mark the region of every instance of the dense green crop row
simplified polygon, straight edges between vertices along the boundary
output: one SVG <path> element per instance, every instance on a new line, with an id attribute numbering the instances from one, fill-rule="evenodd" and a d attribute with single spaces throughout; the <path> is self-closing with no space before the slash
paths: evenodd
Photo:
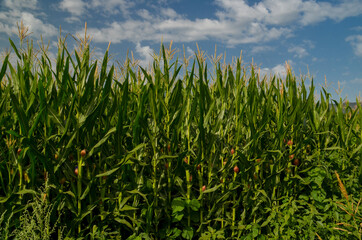
<path id="1" fill-rule="evenodd" d="M 72 238 L 99 239 L 338 239 L 361 239 L 362 222 L 359 202 L 362 197 L 362 113 L 360 104 L 356 110 L 330 99 L 330 94 L 323 88 L 319 100 L 315 101 L 315 88 L 313 80 L 308 88 L 304 79 L 297 80 L 289 68 L 286 79 L 261 77 L 253 66 L 244 67 L 239 58 L 235 64 L 223 66 L 216 60 L 210 73 L 202 54 L 198 53 L 190 63 L 172 59 L 173 51 L 161 46 L 160 55 L 156 56 L 151 69 L 136 68 L 128 59 L 120 69 L 109 65 L 108 50 L 101 62 L 91 61 L 89 46 L 85 40 L 83 47 L 72 53 L 68 52 L 64 39 L 60 39 L 56 63 L 52 63 L 44 49 L 36 53 L 31 43 L 26 44 L 23 40 L 18 48 L 9 40 L 18 59 L 15 67 L 6 57 L 1 67 L 0 112 L 1 139 L 0 147 L 0 235 L 4 238 L 16 236 L 20 239 Z M 25 224 L 23 218 L 32 224 Z"/>

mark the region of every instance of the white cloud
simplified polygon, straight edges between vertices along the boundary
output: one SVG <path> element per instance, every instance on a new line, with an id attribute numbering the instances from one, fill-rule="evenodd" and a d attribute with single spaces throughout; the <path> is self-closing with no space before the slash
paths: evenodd
<path id="1" fill-rule="evenodd" d="M 231 22 L 221 21 L 209 19 L 197 19 L 194 21 L 186 19 L 157 19 L 153 18 L 146 21 L 138 20 L 128 20 L 124 22 L 114 22 L 105 27 L 100 29 L 96 28 L 88 28 L 89 35 L 92 35 L 95 42 L 107 42 L 111 39 L 115 44 L 125 40 L 132 41 L 136 39 L 140 41 L 149 40 L 154 41 L 158 41 L 163 38 L 165 41 L 176 40 L 182 42 L 191 42 L 211 39 L 216 39 L 225 42 L 230 45 L 245 43 L 265 42 L 270 40 L 277 39 L 282 35 L 288 35 L 290 31 L 284 28 L 273 28 L 269 29 L 263 25 L 258 23 L 253 23 L 249 26 L 245 27 L 236 25 Z M 83 29 L 78 32 L 85 32 Z"/>
<path id="2" fill-rule="evenodd" d="M 362 12 L 362 2 L 359 0 L 346 0 L 341 2 L 341 3 L 337 5 L 333 5 L 328 2 L 322 2 L 318 3 L 314 1 L 306 1 L 302 8 L 302 11 L 304 14 L 301 20 L 302 25 L 307 25 L 323 21 L 327 19 L 331 19 L 337 21 L 341 21 L 346 18 L 360 15 Z"/>
<path id="3" fill-rule="evenodd" d="M 303 3 L 301 0 L 290 0 L 286 1 L 282 0 L 264 0 L 266 1 L 260 3 L 259 5 L 264 6 L 262 7 L 266 8 L 265 15 L 265 20 L 266 22 L 271 24 L 282 25 L 290 23 L 296 21 L 298 18 L 299 10 Z"/>
<path id="4" fill-rule="evenodd" d="M 161 8 L 161 15 L 168 18 L 172 19 L 175 18 L 180 17 L 176 12 L 176 11 L 171 8 Z"/>
<path id="5" fill-rule="evenodd" d="M 0 34 L 1 32 L 5 33 L 10 36 L 14 34 L 16 34 L 17 28 L 16 30 L 15 26 L 0 22 Z"/>
<path id="6" fill-rule="evenodd" d="M 116 14 L 120 12 L 124 15 L 128 15 L 129 14 L 128 11 L 130 7 L 134 6 L 134 1 L 120 0 L 106 0 L 108 1 L 100 0 L 92 0 L 89 5 L 88 7 L 93 9 L 94 10 L 102 11 L 113 14 Z"/>
<path id="7" fill-rule="evenodd" d="M 313 0 L 263 0 L 253 4 L 245 0 L 213 0 L 217 7 L 214 18 L 197 18 L 192 20 L 178 13 L 173 9 L 152 5 L 151 9 L 143 9 L 132 12 L 133 8 L 139 1 L 130 2 L 125 0 L 113 0 L 107 1 L 93 0 L 85 7 L 94 10 L 108 12 L 112 14 L 121 11 L 125 20 L 116 20 L 112 22 L 104 22 L 104 27 L 88 29 L 95 42 L 106 42 L 110 40 L 115 43 L 126 40 L 132 42 L 136 39 L 141 42 L 145 40 L 158 41 L 163 38 L 165 41 L 176 40 L 180 42 L 191 42 L 212 39 L 223 42 L 231 46 L 249 43 L 264 43 L 273 40 L 290 37 L 296 25 L 302 26 L 319 22 L 328 19 L 340 21 L 348 17 L 362 14 L 362 0 L 344 0 L 339 3 L 321 2 Z M 299 49 L 289 49 L 300 57 L 307 55 L 307 46 L 302 45 Z M 304 53 L 301 48 L 305 49 Z"/>
<path id="8" fill-rule="evenodd" d="M 273 74 L 281 76 L 283 78 L 285 78 L 287 71 L 286 66 L 282 64 L 279 64 L 277 65 L 271 69 L 271 70 Z"/>
<path id="9" fill-rule="evenodd" d="M 29 31 L 34 33 L 35 36 L 39 36 L 41 35 L 45 37 L 49 37 L 57 35 L 57 30 L 53 25 L 44 23 L 39 19 L 34 16 L 33 14 L 25 12 L 24 11 L 21 15 L 21 19 L 23 20 L 24 25 L 29 27 Z"/>
<path id="10" fill-rule="evenodd" d="M 137 13 L 140 17 L 146 20 L 152 20 L 153 17 L 152 16 L 148 10 L 144 9 L 140 9 Z"/>
<path id="11" fill-rule="evenodd" d="M 355 83 L 362 84 L 362 78 L 356 78 L 352 80 L 351 79 L 350 83 Z"/>
<path id="12" fill-rule="evenodd" d="M 251 7 L 243 0 L 242 1 L 236 0 L 215 0 L 216 4 L 220 6 L 222 8 L 216 12 L 216 14 L 221 20 L 230 19 L 234 19 L 235 22 L 242 23 L 249 23 L 254 21 L 258 21 L 262 20 L 263 16 L 267 14 L 267 10 L 263 7 L 259 8 L 258 6 Z"/>
<path id="13" fill-rule="evenodd" d="M 125 17 L 129 17 L 130 13 L 129 9 L 135 5 L 135 1 L 119 0 L 109 0 L 105 1 L 101 0 L 93 0 L 89 1 L 79 0 L 62 0 L 59 4 L 59 9 L 70 13 L 73 16 L 66 18 L 66 22 L 71 22 L 80 21 L 78 17 L 82 16 L 87 10 L 106 13 L 107 14 L 117 14 L 121 12 Z"/>
<path id="14" fill-rule="evenodd" d="M 13 66 L 11 67 L 15 67 L 17 64 L 17 63 L 19 60 L 16 54 L 12 51 L 12 53 L 11 51 L 9 55 L 8 62 Z M 9 49 L 6 49 L 6 51 L 2 51 L 0 54 L 0 61 L 1 65 L 0 66 L 2 66 L 3 62 L 4 61 L 7 54 L 8 54 L 7 50 Z"/>
<path id="15" fill-rule="evenodd" d="M 356 56 L 362 57 L 362 35 L 353 35 L 346 38 L 346 41 L 349 42 L 354 50 Z"/>
<path id="16" fill-rule="evenodd" d="M 301 0 L 264 0 L 252 5 L 247 4 L 247 1 L 233 0 L 216 0 L 216 2 L 222 9 L 217 11 L 217 15 L 222 19 L 234 19 L 240 23 L 249 23 L 253 21 L 257 21 L 269 25 L 269 24 L 280 25 L 288 25 L 296 22 L 302 25 L 307 25 L 323 21 L 327 19 L 331 19 L 336 21 L 340 21 L 348 17 L 360 15 L 362 12 L 362 2 L 359 0 L 345 0 L 338 4 L 331 4 L 330 2 L 322 1 L 318 2 L 314 0 L 309 0 L 305 1 Z"/>
<path id="17" fill-rule="evenodd" d="M 143 67 L 144 68 L 149 66 L 153 61 L 153 55 L 152 57 L 153 51 L 150 46 L 141 46 L 140 42 L 138 42 L 135 49 L 137 53 L 138 53 L 141 58 L 140 60 L 139 58 L 139 65 Z"/>
<path id="18" fill-rule="evenodd" d="M 62 0 L 59 4 L 60 9 L 67 11 L 73 15 L 78 16 L 83 15 L 86 9 L 86 3 L 81 0 Z"/>
<path id="19" fill-rule="evenodd" d="M 270 46 L 256 46 L 252 48 L 251 51 L 252 54 L 256 54 L 262 52 L 271 51 L 274 49 Z"/>
<path id="20" fill-rule="evenodd" d="M 53 25 L 45 23 L 39 18 L 37 18 L 34 14 L 25 11 L 11 10 L 12 11 L 4 12 L 0 13 L 0 32 L 6 33 L 8 36 L 17 35 L 18 33 L 18 29 L 17 24 L 19 24 L 23 21 L 24 26 L 28 28 L 30 33 L 36 37 L 34 38 L 40 38 L 40 34 L 44 37 L 49 37 L 56 36 L 58 32 L 56 28 Z"/>
<path id="21" fill-rule="evenodd" d="M 195 51 L 193 50 L 189 47 L 186 48 L 186 54 L 187 52 L 188 56 L 194 56 L 195 55 Z"/>
<path id="22" fill-rule="evenodd" d="M 300 46 L 292 46 L 294 47 L 291 47 L 287 50 L 289 51 L 287 52 L 294 53 L 294 56 L 300 58 L 302 58 L 308 55 L 308 53 L 306 49 Z"/>
<path id="23" fill-rule="evenodd" d="M 3 0 L 1 4 L 6 8 L 0 13 L 0 32 L 5 33 L 9 36 L 16 35 L 18 34 L 18 25 L 23 21 L 24 25 L 29 28 L 28 33 L 33 33 L 37 39 L 40 35 L 48 37 L 57 34 L 55 27 L 50 24 L 46 24 L 40 18 L 36 17 L 45 14 L 39 11 L 35 14 L 29 12 L 38 9 L 38 0 Z"/>
<path id="24" fill-rule="evenodd" d="M 4 4 L 7 8 L 14 9 L 20 9 L 24 8 L 31 9 L 36 9 L 37 4 L 37 0 L 4 0 Z"/>
<path id="25" fill-rule="evenodd" d="M 76 16 L 73 15 L 69 17 L 66 17 L 64 20 L 68 23 L 81 22 L 80 18 Z"/>
<path id="26" fill-rule="evenodd" d="M 314 42 L 310 40 L 303 40 L 303 46 L 305 46 L 307 48 L 313 49 L 315 46 Z"/>
<path id="27" fill-rule="evenodd" d="M 249 17 L 249 13 L 245 12 L 246 15 L 240 17 L 246 18 L 245 22 L 249 21 L 248 24 L 243 25 L 236 21 L 231 19 L 226 19 L 220 11 L 218 19 L 207 18 L 191 20 L 179 15 L 174 9 L 168 8 L 161 8 L 156 12 L 152 12 L 144 9 L 137 12 L 141 19 L 135 20 L 130 18 L 124 21 L 116 21 L 109 23 L 104 27 L 99 29 L 90 27 L 88 32 L 92 35 L 95 42 L 107 42 L 111 39 L 115 44 L 125 40 L 132 41 L 135 39 L 139 41 L 149 40 L 154 41 L 158 41 L 162 38 L 166 41 L 175 40 L 183 42 L 191 42 L 211 39 L 216 39 L 231 45 L 245 43 L 266 42 L 278 38 L 283 35 L 288 36 L 290 32 L 289 28 L 279 27 L 269 27 L 262 23 L 257 21 L 251 22 L 256 17 Z M 241 7 L 246 6 L 245 2 Z M 83 32 L 83 29 L 78 32 Z"/>
<path id="28" fill-rule="evenodd" d="M 287 72 L 287 64 L 290 66 L 294 63 L 290 60 L 289 60 L 284 64 L 278 64 L 271 68 L 261 68 L 260 70 L 260 74 L 261 76 L 270 75 L 275 75 L 282 78 L 283 79 L 285 79 Z"/>
<path id="29" fill-rule="evenodd" d="M 353 27 L 352 30 L 357 31 L 362 31 L 362 26 L 355 26 L 357 27 Z"/>

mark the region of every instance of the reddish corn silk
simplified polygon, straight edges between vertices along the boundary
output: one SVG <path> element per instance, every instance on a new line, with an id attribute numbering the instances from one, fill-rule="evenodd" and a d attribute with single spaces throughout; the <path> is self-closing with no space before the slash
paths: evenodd
<path id="1" fill-rule="evenodd" d="M 59 183 L 62 185 L 66 182 L 66 178 L 64 177 L 60 179 Z"/>
<path id="2" fill-rule="evenodd" d="M 295 166 L 299 166 L 300 164 L 300 160 L 298 159 L 294 159 L 292 164 Z"/>
<path id="3" fill-rule="evenodd" d="M 81 157 L 85 157 L 86 155 L 86 150 L 84 148 L 81 152 Z"/>

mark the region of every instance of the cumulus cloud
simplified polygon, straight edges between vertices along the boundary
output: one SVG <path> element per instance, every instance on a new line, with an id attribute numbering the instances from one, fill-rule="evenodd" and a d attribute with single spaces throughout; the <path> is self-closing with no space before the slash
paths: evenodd
<path id="1" fill-rule="evenodd" d="M 275 75 L 282 78 L 283 80 L 286 76 L 287 72 L 287 64 L 290 66 L 294 63 L 290 60 L 289 60 L 284 64 L 278 64 L 271 68 L 261 68 L 260 70 L 260 74 L 261 76 L 270 75 Z"/>
<path id="2" fill-rule="evenodd" d="M 177 18 L 179 17 L 179 13 L 178 15 L 175 10 L 171 8 L 161 8 L 161 12 L 160 10 L 161 15 L 170 19 Z"/>
<path id="3" fill-rule="evenodd" d="M 186 48 L 186 54 L 187 52 L 188 56 L 194 56 L 195 55 L 195 51 L 193 50 L 189 47 Z"/>
<path id="4" fill-rule="evenodd" d="M 59 4 L 60 9 L 67 11 L 72 14 L 76 16 L 80 16 L 80 15 L 84 14 L 84 13 L 86 9 L 86 3 L 81 0 L 62 0 Z"/>
<path id="5" fill-rule="evenodd" d="M 124 22 L 113 22 L 102 28 L 88 28 L 88 32 L 92 35 L 95 42 L 108 42 L 110 38 L 115 44 L 125 40 L 132 41 L 136 39 L 139 41 L 149 40 L 154 41 L 159 41 L 162 37 L 165 41 L 176 40 L 182 42 L 191 42 L 212 39 L 222 41 L 230 45 L 245 43 L 265 42 L 279 38 L 283 35 L 288 35 L 291 31 L 286 28 L 269 28 L 262 24 L 258 23 L 252 23 L 247 26 L 240 26 L 232 22 L 205 18 L 203 19 L 197 19 L 193 21 L 185 18 L 172 19 L 156 18 L 153 17 L 147 20 L 128 20 Z M 149 18 L 148 12 L 143 12 L 143 16 Z M 85 32 L 83 29 L 78 32 Z"/>
<path id="6" fill-rule="evenodd" d="M 298 18 L 298 13 L 301 2 L 301 0 L 291 0 L 287 1 L 279 0 L 265 0 L 251 6 L 246 1 L 232 0 L 216 0 L 216 4 L 222 8 L 217 11 L 217 15 L 222 19 L 235 19 L 236 22 L 243 24 L 257 21 L 258 22 L 262 22 L 270 24 L 285 24 L 295 20 Z"/>
<path id="7" fill-rule="evenodd" d="M 128 16 L 128 11 L 131 7 L 135 5 L 135 1 L 119 0 L 106 0 L 108 1 L 100 0 L 92 0 L 87 6 L 93 10 L 102 11 L 112 14 L 116 14 L 120 12 L 124 15 Z"/>
<path id="8" fill-rule="evenodd" d="M 129 16 L 129 9 L 135 5 L 135 1 L 119 0 L 109 0 L 105 1 L 101 0 L 93 0 L 89 1 L 81 0 L 62 0 L 59 4 L 59 9 L 71 13 L 72 17 L 67 18 L 68 22 L 79 21 L 79 17 L 85 13 L 88 10 L 110 14 L 112 15 L 122 13 L 125 17 Z"/>
<path id="9" fill-rule="evenodd" d="M 49 37 L 54 36 L 57 34 L 57 29 L 52 25 L 43 23 L 40 19 L 35 17 L 33 14 L 25 12 L 24 11 L 21 15 L 21 20 L 23 20 L 24 25 L 29 27 L 29 31 L 34 33 L 36 36 L 41 35 L 45 37 Z"/>
<path id="10" fill-rule="evenodd" d="M 254 3 L 244 0 L 214 0 L 216 7 L 214 18 L 197 18 L 192 20 L 180 14 L 174 9 L 167 7 L 153 7 L 149 9 L 136 10 L 135 14 L 128 14 L 137 3 L 124 0 L 112 0 L 108 1 L 92 0 L 86 7 L 115 13 L 118 11 L 127 12 L 123 20 L 114 20 L 105 24 L 103 28 L 90 28 L 89 32 L 94 38 L 94 42 L 107 42 L 111 39 L 115 44 L 125 40 L 130 41 L 142 41 L 147 40 L 158 41 L 162 38 L 167 41 L 174 40 L 181 42 L 191 42 L 212 39 L 223 42 L 230 46 L 249 43 L 265 43 L 274 40 L 292 36 L 295 25 L 304 26 L 329 19 L 340 21 L 348 17 L 355 16 L 362 14 L 362 2 L 358 0 L 344 0 L 338 3 L 332 3 L 325 1 L 305 0 L 264 0 Z M 290 48 L 290 51 L 301 57 L 307 54 L 306 46 Z"/>
<path id="11" fill-rule="evenodd" d="M 153 57 L 152 55 L 153 51 L 150 46 L 141 46 L 140 42 L 139 41 L 136 45 L 135 49 L 138 54 L 140 57 L 139 62 L 140 60 L 139 65 L 142 66 L 144 68 L 149 66 L 153 61 Z"/>
<path id="12" fill-rule="evenodd" d="M 353 27 L 352 30 L 357 31 L 362 31 L 362 26 L 355 26 L 357 27 Z"/>
<path id="13" fill-rule="evenodd" d="M 153 17 L 152 16 L 150 12 L 146 9 L 142 9 L 138 10 L 137 14 L 143 19 L 148 20 L 152 20 Z"/>
<path id="14" fill-rule="evenodd" d="M 349 82 L 351 83 L 355 83 L 362 84 L 362 78 L 354 78 L 354 79 Z"/>
<path id="15" fill-rule="evenodd" d="M 256 46 L 251 49 L 251 53 L 256 54 L 261 52 L 272 51 L 273 49 L 274 48 L 270 46 L 266 46 L 264 45 L 262 46 Z"/>
<path id="16" fill-rule="evenodd" d="M 323 21 L 327 19 L 331 19 L 336 21 L 340 21 L 348 17 L 360 15 L 362 12 L 362 2 L 359 0 L 345 0 L 338 4 L 333 4 L 326 1 L 321 1 L 309 0 L 305 1 L 301 0 L 264 0 L 252 5 L 247 4 L 247 1 L 231 0 L 216 0 L 216 2 L 221 8 L 217 13 L 218 16 L 223 19 L 230 19 L 234 18 L 238 23 L 248 23 L 252 21 L 262 22 L 266 24 L 283 25 L 291 24 L 296 22 L 302 25 L 307 25 Z"/>
<path id="17" fill-rule="evenodd" d="M 24 26 L 28 28 L 28 33 L 32 33 L 37 39 L 41 35 L 44 37 L 49 37 L 57 35 L 57 30 L 54 26 L 43 21 L 42 19 L 46 14 L 40 11 L 35 11 L 39 8 L 38 4 L 38 0 L 2 0 L 3 7 L 4 7 L 0 13 L 0 33 L 4 33 L 9 36 L 16 35 L 18 34 L 18 26 L 23 21 Z"/>
<path id="18" fill-rule="evenodd" d="M 349 42 L 354 50 L 355 55 L 362 57 L 362 35 L 353 35 L 346 38 L 346 41 Z"/>
<path id="19" fill-rule="evenodd" d="M 37 0 L 4 0 L 4 6 L 11 9 L 36 9 L 37 5 Z"/>
<path id="20" fill-rule="evenodd" d="M 308 55 L 308 53 L 306 49 L 300 46 L 292 46 L 294 47 L 290 47 L 288 50 L 289 53 L 294 53 L 294 56 L 300 58 L 302 58 Z"/>
<path id="21" fill-rule="evenodd" d="M 28 27 L 29 33 L 33 33 L 33 34 L 37 39 L 41 35 L 44 37 L 51 37 L 57 35 L 57 28 L 50 24 L 44 22 L 39 18 L 33 14 L 25 11 L 11 10 L 12 11 L 4 12 L 0 13 L 0 32 L 6 33 L 9 36 L 18 34 L 18 28 L 17 23 L 19 26 L 21 21 L 23 21 L 24 26 Z"/>
<path id="22" fill-rule="evenodd" d="M 303 6 L 301 8 L 301 13 L 302 15 L 299 22 L 303 25 L 307 25 L 323 21 L 327 19 L 331 19 L 337 21 L 341 21 L 346 18 L 360 15 L 362 12 L 362 2 L 359 0 L 348 0 L 350 1 L 345 0 L 339 4 L 333 5 L 329 2 L 325 2 L 307 1 L 303 2 Z"/>

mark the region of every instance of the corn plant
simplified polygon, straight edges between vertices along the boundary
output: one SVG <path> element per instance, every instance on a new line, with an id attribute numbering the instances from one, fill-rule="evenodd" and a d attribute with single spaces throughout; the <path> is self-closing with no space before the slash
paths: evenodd
<path id="1" fill-rule="evenodd" d="M 21 227 L 20 216 L 24 212 L 26 204 L 37 196 L 37 189 L 46 182 L 45 202 L 55 202 L 53 214 L 59 216 L 57 224 L 62 230 L 60 234 L 67 239 L 85 238 L 96 239 L 316 239 L 345 239 L 345 231 L 335 231 L 336 224 L 344 221 L 337 204 L 339 189 L 333 177 L 336 170 L 344 177 L 345 188 L 359 199 L 361 195 L 362 173 L 362 113 L 360 103 L 355 110 L 341 99 L 335 101 L 323 86 L 320 91 L 320 99 L 314 99 L 317 89 L 313 80 L 302 77 L 298 80 L 288 65 L 286 78 L 259 75 L 257 66 L 245 64 L 240 57 L 230 64 L 222 64 L 216 53 L 211 64 L 207 60 L 205 53 L 199 50 L 193 58 L 180 61 L 175 49 L 161 44 L 160 51 L 154 54 L 154 61 L 148 68 L 140 67 L 132 58 L 117 66 L 112 63 L 109 46 L 102 60 L 93 59 L 89 36 L 75 38 L 80 46 L 71 52 L 67 45 L 67 36 L 59 38 L 56 59 L 50 59 L 46 46 L 42 45 L 38 51 L 24 32 L 18 45 L 9 40 L 17 61 L 9 61 L 10 55 L 5 56 L 0 69 L 0 121 L 1 131 L 0 154 L 0 213 L 15 219 L 6 228 L 9 233 Z M 55 216 L 48 221 L 56 223 Z"/>

